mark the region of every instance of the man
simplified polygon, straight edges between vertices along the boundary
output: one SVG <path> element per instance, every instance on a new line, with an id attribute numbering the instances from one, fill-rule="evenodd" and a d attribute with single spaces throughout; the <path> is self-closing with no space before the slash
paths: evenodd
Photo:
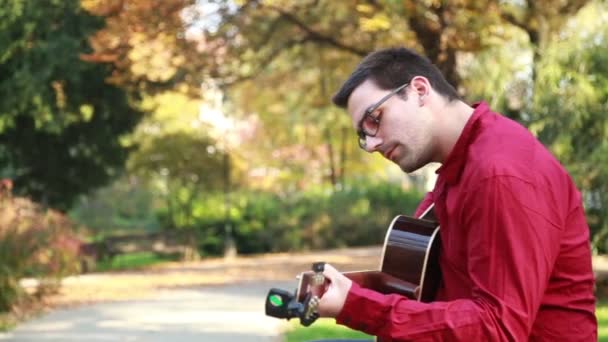
<path id="1" fill-rule="evenodd" d="M 465 104 L 436 68 L 425 58 L 408 49 L 396 48 L 374 52 L 365 58 L 333 98 L 334 104 L 346 108 L 357 131 L 360 147 L 368 152 L 379 152 L 406 172 L 412 172 L 431 162 L 441 162 L 435 187 L 425 198 L 417 211 L 417 216 L 432 203 L 441 227 L 441 251 L 440 262 L 443 280 L 435 301 L 431 303 L 422 303 L 397 295 L 383 295 L 352 282 L 328 264 L 324 272 L 331 284 L 319 303 L 319 313 L 326 317 L 335 317 L 337 322 L 389 341 L 415 340 L 420 341 L 595 341 L 597 336 L 589 235 L 580 194 L 564 168 L 524 127 L 490 110 L 485 102 L 470 106 Z"/>

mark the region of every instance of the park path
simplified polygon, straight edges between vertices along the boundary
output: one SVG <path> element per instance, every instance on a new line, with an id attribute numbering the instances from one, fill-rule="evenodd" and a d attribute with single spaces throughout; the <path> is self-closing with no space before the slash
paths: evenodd
<path id="1" fill-rule="evenodd" d="M 113 274 L 90 274 L 66 279 L 60 301 L 60 307 L 20 325 L 10 333 L 0 333 L 0 341 L 30 342 L 71 341 L 151 341 L 188 342 L 192 341 L 227 342 L 281 342 L 281 334 L 286 322 L 264 316 L 264 302 L 267 291 L 272 286 L 292 291 L 296 284 L 294 275 L 310 266 L 310 262 L 322 260 L 332 263 L 341 270 L 372 269 L 376 267 L 381 250 L 377 248 L 361 248 L 304 254 L 274 255 L 238 259 L 230 262 L 217 260 L 195 263 L 178 263 L 161 269 Z M 594 267 L 598 281 L 606 281 L 608 277 L 608 257 L 595 257 Z M 75 300 L 84 296 L 97 297 L 87 300 Z"/>
<path id="2" fill-rule="evenodd" d="M 291 286 L 293 282 L 257 282 L 185 289 L 174 289 L 160 290 L 154 298 L 143 300 L 133 300 L 83 305 L 72 308 L 55 310 L 41 317 L 22 324 L 12 332 L 0 336 L 0 340 L 20 342 L 72 341 L 157 341 L 192 342 L 196 341 L 225 342 L 239 341 L 248 342 L 275 342 L 280 340 L 282 321 L 265 316 L 263 311 L 265 294 L 271 286 Z"/>
<path id="3" fill-rule="evenodd" d="M 295 275 L 309 268 L 312 262 L 321 260 L 329 262 L 344 270 L 376 268 L 381 250 L 377 247 L 365 248 L 297 254 L 281 254 L 240 258 L 230 261 L 218 259 L 191 263 L 176 263 L 159 269 L 103 274 L 89 274 L 65 279 L 61 296 L 57 300 L 59 307 L 45 314 L 21 324 L 11 332 L 0 334 L 0 341 L 31 342 L 87 341 L 100 342 L 108 341 L 231 342 L 281 342 L 282 331 L 286 326 L 286 321 L 264 316 L 264 298 L 271 286 L 292 291 L 296 285 Z"/>

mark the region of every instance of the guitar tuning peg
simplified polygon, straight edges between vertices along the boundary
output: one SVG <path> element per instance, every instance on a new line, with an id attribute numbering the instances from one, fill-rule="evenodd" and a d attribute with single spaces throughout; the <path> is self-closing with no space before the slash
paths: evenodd
<path id="1" fill-rule="evenodd" d="M 327 263 L 323 262 L 314 262 L 312 266 L 312 270 L 316 273 L 322 273 L 324 270 L 325 264 Z"/>
<path id="2" fill-rule="evenodd" d="M 307 320 L 312 318 L 316 316 L 318 317 L 318 315 L 317 308 L 320 300 L 318 296 L 311 296 L 309 300 L 304 313 L 304 318 Z"/>

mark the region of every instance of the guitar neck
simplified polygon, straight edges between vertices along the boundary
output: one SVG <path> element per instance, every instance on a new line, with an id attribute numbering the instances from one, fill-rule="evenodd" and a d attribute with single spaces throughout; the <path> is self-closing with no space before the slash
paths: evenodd
<path id="1" fill-rule="evenodd" d="M 417 285 L 397 278 L 381 271 L 355 271 L 342 273 L 347 277 L 362 287 L 371 289 L 384 294 L 399 294 L 407 297 L 411 299 L 416 299 L 416 291 Z M 306 294 L 311 291 L 312 278 L 314 274 L 313 272 L 305 272 L 299 275 L 300 281 L 297 292 L 298 300 L 303 301 Z M 322 295 L 321 293 L 317 293 L 318 295 Z"/>
<path id="2" fill-rule="evenodd" d="M 371 289 L 384 294 L 399 294 L 407 297 L 411 299 L 416 299 L 415 290 L 416 292 L 417 285 L 395 277 L 381 271 L 357 271 L 353 272 L 346 272 L 344 275 L 361 286 L 362 287 Z"/>
<path id="3" fill-rule="evenodd" d="M 393 219 L 386 236 L 381 259 L 380 270 L 347 272 L 343 274 L 364 288 L 368 288 L 384 294 L 399 294 L 409 298 L 426 302 L 432 301 L 439 285 L 441 274 L 438 266 L 439 246 L 439 239 L 437 238 L 439 231 L 438 223 L 428 219 L 433 219 L 433 206 L 430 206 L 419 219 L 401 215 Z M 326 288 L 321 282 L 311 287 L 313 272 L 305 272 L 299 275 L 300 281 L 296 293 L 299 302 L 303 302 L 308 293 L 321 297 Z"/>

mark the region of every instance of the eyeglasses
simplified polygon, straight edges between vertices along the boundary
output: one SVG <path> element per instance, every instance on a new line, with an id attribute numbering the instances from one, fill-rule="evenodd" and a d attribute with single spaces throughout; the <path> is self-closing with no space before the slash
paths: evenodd
<path id="1" fill-rule="evenodd" d="M 408 86 L 410 82 L 407 82 L 392 91 L 366 110 L 362 118 L 357 125 L 358 129 L 357 131 L 359 147 L 365 150 L 367 149 L 367 137 L 375 137 L 378 132 L 380 124 L 381 118 L 380 114 L 373 115 L 381 105 L 385 102 L 390 98 L 404 89 Z"/>

